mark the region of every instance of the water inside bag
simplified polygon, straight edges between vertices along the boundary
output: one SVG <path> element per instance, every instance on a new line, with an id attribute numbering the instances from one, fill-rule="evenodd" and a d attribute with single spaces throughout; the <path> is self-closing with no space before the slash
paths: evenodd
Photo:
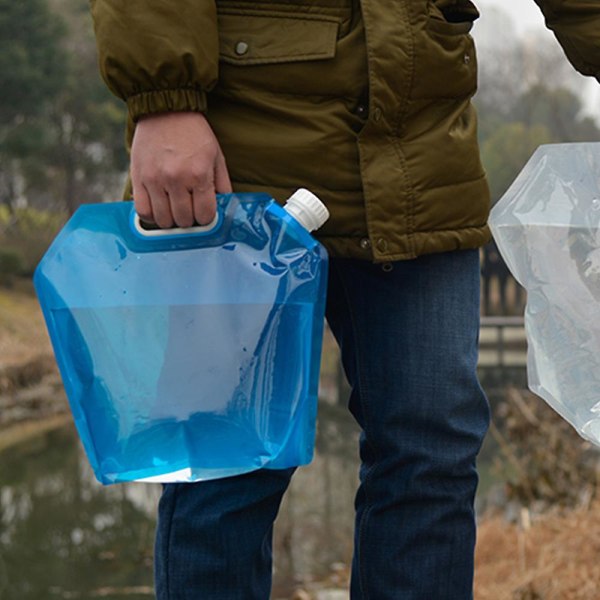
<path id="1" fill-rule="evenodd" d="M 219 221 L 212 231 L 195 234 L 164 234 L 146 238 L 133 227 L 131 202 L 83 206 L 67 224 L 37 269 L 35 282 L 80 437 L 98 479 L 104 483 L 134 480 L 189 481 L 229 476 L 261 468 L 282 468 L 311 462 L 314 441 L 318 376 L 322 338 L 327 265 L 325 251 L 294 218 L 265 195 L 233 194 L 219 197 Z"/>

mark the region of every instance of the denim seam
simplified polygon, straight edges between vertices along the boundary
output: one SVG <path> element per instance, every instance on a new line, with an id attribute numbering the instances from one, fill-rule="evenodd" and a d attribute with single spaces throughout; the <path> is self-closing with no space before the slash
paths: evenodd
<path id="1" fill-rule="evenodd" d="M 363 393 L 365 389 L 364 382 L 366 377 L 363 372 L 363 368 L 358 347 L 358 329 L 356 325 L 356 321 L 349 294 L 341 270 L 336 267 L 339 277 L 341 286 L 348 309 L 354 339 L 357 379 L 356 383 L 358 387 L 361 406 L 363 410 L 364 430 L 366 434 L 368 420 L 366 408 L 368 403 L 367 400 L 367 394 Z M 362 557 L 362 541 L 368 518 L 372 509 L 372 503 L 369 496 L 369 483 L 376 468 L 379 463 L 378 450 L 373 445 L 373 450 L 376 457 L 376 463 L 373 467 L 369 467 L 362 483 L 365 495 L 365 502 L 366 506 L 361 517 L 358 527 L 358 538 L 359 556 Z M 364 561 L 359 560 L 359 581 L 361 592 L 365 600 L 369 600 L 369 595 L 365 585 L 366 575 L 364 571 Z"/>

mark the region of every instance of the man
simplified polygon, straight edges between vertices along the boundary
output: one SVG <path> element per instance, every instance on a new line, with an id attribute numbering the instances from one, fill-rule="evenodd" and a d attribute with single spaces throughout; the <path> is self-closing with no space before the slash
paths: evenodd
<path id="1" fill-rule="evenodd" d="M 343 363 L 352 389 L 349 407 L 361 427 L 361 482 L 356 498 L 356 528 L 351 587 L 352 600 L 471 598 L 475 533 L 473 502 L 477 482 L 475 459 L 488 426 L 488 406 L 476 378 L 479 296 L 478 248 L 487 241 L 488 190 L 477 147 L 475 114 L 470 101 L 477 84 L 476 54 L 469 31 L 479 12 L 469 0 L 216 0 L 96 0 L 92 2 L 102 73 L 111 89 L 128 103 L 130 121 L 132 193 L 139 216 L 163 227 L 210 223 L 215 211 L 215 194 L 232 191 L 266 191 L 282 201 L 297 187 L 307 186 L 327 204 L 332 217 L 318 234 L 331 256 L 327 319 L 341 347 Z M 243 476 L 209 482 L 166 485 L 160 504 L 156 548 L 156 591 L 159 599 L 266 600 L 270 594 L 272 524 L 292 471 L 262 470 Z M 582 72 L 596 76 L 600 70 L 600 6 L 593 0 L 537 0 L 572 62 Z"/>

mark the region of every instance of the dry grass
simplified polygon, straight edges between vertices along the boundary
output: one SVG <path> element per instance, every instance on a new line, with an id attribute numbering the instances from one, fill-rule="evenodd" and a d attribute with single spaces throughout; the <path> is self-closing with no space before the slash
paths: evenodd
<path id="1" fill-rule="evenodd" d="M 600 600 L 600 501 L 586 508 L 550 513 L 533 518 L 525 508 L 522 512 L 519 524 L 505 522 L 504 518 L 492 516 L 484 518 L 478 528 L 474 593 L 474 600 Z M 340 572 L 335 580 L 331 578 L 314 585 L 315 589 L 348 590 L 349 571 Z M 291 596 L 291 600 L 313 600 L 326 596 L 308 588 L 298 590 Z"/>
<path id="2" fill-rule="evenodd" d="M 524 510 L 519 524 L 511 524 L 498 517 L 486 518 L 479 527 L 476 557 L 475 600 L 597 600 L 600 596 L 600 502 L 596 502 L 591 507 L 541 516 L 530 522 L 529 513 Z"/>

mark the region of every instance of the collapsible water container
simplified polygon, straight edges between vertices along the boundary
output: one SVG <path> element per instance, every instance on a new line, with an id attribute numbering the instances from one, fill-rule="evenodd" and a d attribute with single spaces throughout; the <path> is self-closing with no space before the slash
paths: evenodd
<path id="1" fill-rule="evenodd" d="M 298 190 L 283 209 L 265 194 L 231 194 L 218 196 L 216 220 L 209 226 L 184 229 L 146 230 L 129 202 L 83 205 L 63 228 L 38 266 L 34 281 L 80 438 L 98 480 L 106 484 L 133 480 L 156 481 L 193 481 L 231 476 L 261 468 L 283 468 L 310 463 L 314 446 L 316 407 L 327 277 L 327 256 L 323 247 L 308 233 L 329 217 L 325 207 L 309 191 Z"/>
<path id="2" fill-rule="evenodd" d="M 527 291 L 525 325 L 528 343 L 528 383 L 531 390 L 542 398 L 575 428 L 582 437 L 600 447 L 600 142 L 546 145 L 539 147 L 491 213 L 490 225 L 497 244 L 511 272 Z"/>

